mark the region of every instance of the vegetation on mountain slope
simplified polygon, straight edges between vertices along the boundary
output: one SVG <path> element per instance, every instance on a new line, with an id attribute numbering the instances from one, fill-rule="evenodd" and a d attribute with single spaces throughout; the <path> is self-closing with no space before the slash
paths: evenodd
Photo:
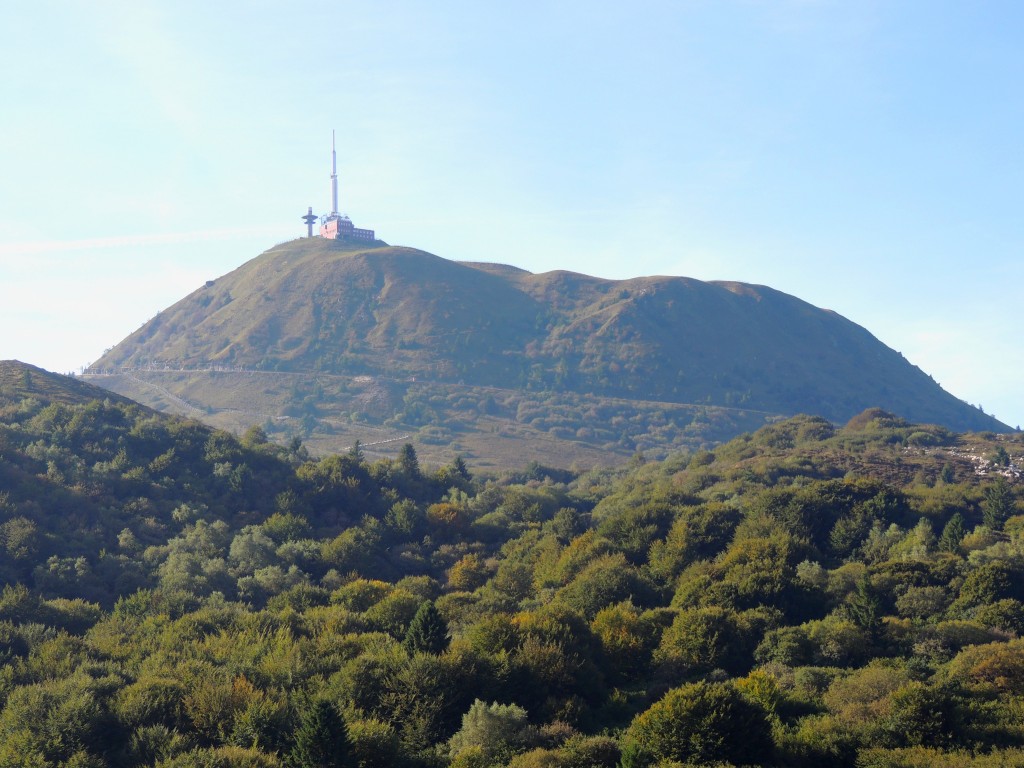
<path id="1" fill-rule="evenodd" d="M 498 480 L 473 478 L 460 460 L 439 469 L 424 468 L 410 445 L 392 459 L 368 462 L 360 450 L 310 461 L 299 442 L 278 448 L 256 429 L 240 438 L 117 400 L 82 401 L 77 383 L 25 369 L 0 381 L 0 764 L 11 765 L 305 766 L 325 763 L 365 766 L 669 766 L 678 765 L 999 766 L 1024 760 L 1024 521 L 1019 484 L 1024 443 L 1018 435 L 958 434 L 868 410 L 841 429 L 818 417 L 796 417 L 716 448 L 579 476 L 534 465 Z"/>
<path id="2" fill-rule="evenodd" d="M 460 454 L 471 467 L 490 470 L 528 461 L 579 467 L 623 463 L 638 451 L 653 458 L 681 449 L 710 447 L 780 417 L 745 409 L 652 402 L 564 392 L 538 391 L 327 374 L 160 371 L 111 374 L 85 378 L 162 411 L 200 418 L 208 424 L 240 434 L 253 425 L 261 427 L 274 442 L 285 443 L 298 435 L 314 456 L 346 451 L 358 440 L 365 444 L 367 453 L 378 458 L 393 456 L 403 442 L 413 442 L 422 456 L 436 463 L 447 463 Z"/>
<path id="3" fill-rule="evenodd" d="M 312 238 L 281 244 L 166 309 L 102 357 L 93 370 L 163 368 L 197 370 L 219 367 L 452 383 L 535 392 L 572 393 L 655 402 L 735 407 L 785 416 L 808 411 L 840 423 L 868 407 L 879 406 L 915 421 L 940 423 L 955 429 L 1007 429 L 1003 425 L 945 392 L 933 380 L 860 327 L 837 315 L 766 287 L 727 282 L 709 283 L 678 277 L 645 277 L 616 282 L 565 272 L 534 274 L 500 265 L 458 264 L 411 248 L 358 246 Z"/>

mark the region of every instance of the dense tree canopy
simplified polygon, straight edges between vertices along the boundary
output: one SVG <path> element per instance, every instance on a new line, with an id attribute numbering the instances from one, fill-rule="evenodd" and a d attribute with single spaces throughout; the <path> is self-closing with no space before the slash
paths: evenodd
<path id="1" fill-rule="evenodd" d="M 60 403 L 0 395 L 0 764 L 44 766 L 140 765 L 597 766 L 724 762 L 736 765 L 993 765 L 1024 755 L 1024 677 L 1019 636 L 1024 630 L 1024 524 L 1018 469 L 1024 449 L 1019 439 L 949 433 L 872 416 L 842 429 L 802 416 L 707 451 L 581 474 L 473 478 L 462 465 L 432 470 L 405 449 L 401 461 L 371 460 L 362 452 L 311 460 L 296 443 L 282 449 L 252 431 L 242 439 L 121 402 Z M 1008 454 L 999 475 L 982 460 L 996 445 Z"/>

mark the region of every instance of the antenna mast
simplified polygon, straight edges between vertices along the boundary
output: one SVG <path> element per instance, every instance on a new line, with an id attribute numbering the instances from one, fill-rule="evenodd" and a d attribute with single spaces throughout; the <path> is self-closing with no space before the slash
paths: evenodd
<path id="1" fill-rule="evenodd" d="M 335 136 L 334 130 L 332 130 L 332 172 L 331 176 L 332 188 L 332 215 L 338 215 L 338 191 L 336 165 Z"/>

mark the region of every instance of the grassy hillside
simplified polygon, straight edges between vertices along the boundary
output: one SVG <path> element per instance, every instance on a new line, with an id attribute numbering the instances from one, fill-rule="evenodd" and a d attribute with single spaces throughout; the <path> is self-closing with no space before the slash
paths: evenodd
<path id="1" fill-rule="evenodd" d="M 312 239 L 283 244 L 197 291 L 159 315 L 96 363 L 95 368 L 144 365 L 155 361 L 188 367 L 219 365 L 268 370 L 425 375 L 446 379 L 470 374 L 475 380 L 500 381 L 519 375 L 520 364 L 506 359 L 508 350 L 524 347 L 533 334 L 540 307 L 528 296 L 501 279 L 413 249 L 386 247 L 366 248 L 340 242 Z"/>
<path id="2" fill-rule="evenodd" d="M 758 425 L 754 420 L 809 412 L 841 423 L 868 407 L 882 407 L 914 421 L 938 423 L 949 428 L 1007 430 L 1006 426 L 943 391 L 931 378 L 849 320 L 766 287 L 659 276 L 613 281 L 565 272 L 535 274 L 502 265 L 451 262 L 411 248 L 355 245 L 312 238 L 281 244 L 163 311 L 97 361 L 90 371 L 128 375 L 94 380 L 147 403 L 176 396 L 211 418 L 254 409 L 271 422 L 290 415 L 274 374 L 286 373 L 306 377 L 296 388 L 317 390 L 309 417 L 320 417 L 319 435 L 352 435 L 345 422 L 362 421 L 375 428 L 388 421 L 404 434 L 429 424 L 408 416 L 407 399 L 418 400 L 430 386 L 478 388 L 469 396 L 485 402 L 491 390 L 541 402 L 564 396 L 580 399 L 575 419 L 558 433 L 546 433 L 574 458 L 586 461 L 590 451 L 660 450 L 711 443 Z M 470 450 L 484 460 L 502 460 L 501 447 L 469 418 L 473 409 L 442 407 L 428 426 L 465 436 L 447 441 L 449 453 Z M 592 439 L 590 433 L 612 430 L 611 421 L 589 415 L 613 401 L 636 401 L 636 413 L 663 410 L 661 403 L 681 415 L 656 439 L 645 438 L 660 427 L 628 425 L 616 439 Z M 219 391 L 210 371 L 245 371 L 258 376 L 263 394 L 250 401 Z M 403 400 L 384 409 L 363 407 L 363 379 Z M 715 412 L 712 421 L 734 424 L 720 431 L 700 424 L 705 408 L 741 409 Z M 328 386 L 319 376 L 348 377 L 347 387 Z M 186 371 L 188 377 L 164 377 L 164 373 Z"/>
<path id="3" fill-rule="evenodd" d="M 0 404 L 6 404 L 30 397 L 51 403 L 79 404 L 98 399 L 108 398 L 121 403 L 129 403 L 128 399 L 76 378 L 53 373 L 29 364 L 14 360 L 0 361 Z"/>

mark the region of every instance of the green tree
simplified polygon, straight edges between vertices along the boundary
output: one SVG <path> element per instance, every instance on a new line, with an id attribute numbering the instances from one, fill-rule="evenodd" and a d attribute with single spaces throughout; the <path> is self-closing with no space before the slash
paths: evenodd
<path id="1" fill-rule="evenodd" d="M 992 530 L 1001 530 L 1005 522 L 1013 513 L 1015 504 L 1013 493 L 1005 478 L 1001 476 L 984 489 L 984 499 L 982 505 L 984 524 Z"/>
<path id="2" fill-rule="evenodd" d="M 100 747 L 109 724 L 103 709 L 83 678 L 19 686 L 10 695 L 0 717 L 0 765 L 55 765 L 59 762 L 68 760 L 80 750 L 94 751 Z M 38 756 L 36 761 L 22 761 L 26 755 Z M 8 750 L 16 752 L 18 761 L 11 760 L 14 755 L 3 753 Z"/>
<path id="3" fill-rule="evenodd" d="M 676 577 L 695 560 L 711 558 L 726 548 L 741 518 L 740 510 L 720 502 L 711 502 L 697 507 L 684 507 L 678 510 L 676 519 L 664 540 L 655 542 L 650 550 L 650 567 L 653 572 L 668 580 Z"/>
<path id="4" fill-rule="evenodd" d="M 37 553 L 40 536 L 36 523 L 23 516 L 18 516 L 3 523 L 0 527 L 0 545 L 11 559 L 18 561 L 31 560 Z"/>
<path id="5" fill-rule="evenodd" d="M 952 611 L 967 611 L 1005 599 L 1024 599 L 1024 585 L 1021 570 L 1013 564 L 1003 561 L 993 561 L 982 565 L 969 572 L 960 588 L 959 596 L 951 607 Z"/>
<path id="6" fill-rule="evenodd" d="M 919 745 L 948 748 L 955 743 L 955 739 L 962 727 L 957 698 L 951 691 L 938 686 L 929 686 L 921 682 L 912 682 L 889 696 L 887 712 L 878 724 L 883 740 L 896 747 Z"/>
<path id="7" fill-rule="evenodd" d="M 410 499 L 403 499 L 393 504 L 385 516 L 385 524 L 396 534 L 407 537 L 415 536 L 422 528 L 426 519 L 425 513 Z"/>
<path id="8" fill-rule="evenodd" d="M 404 476 L 413 480 L 418 480 L 421 476 L 421 472 L 416 452 L 414 446 L 410 443 L 405 443 L 400 449 L 397 462 Z"/>
<path id="9" fill-rule="evenodd" d="M 955 553 L 959 551 L 960 544 L 966 533 L 965 521 L 961 513 L 957 512 L 950 519 L 945 526 L 940 537 L 938 547 L 942 551 Z"/>
<path id="10" fill-rule="evenodd" d="M 1006 598 L 978 607 L 974 613 L 974 619 L 982 624 L 1015 634 L 1019 637 L 1024 635 L 1024 603 L 1016 599 Z"/>
<path id="11" fill-rule="evenodd" d="M 586 565 L 574 579 L 557 593 L 556 600 L 591 619 L 604 607 L 611 603 L 634 598 L 641 604 L 652 599 L 653 589 L 638 569 L 629 564 L 621 552 L 602 556 Z"/>
<path id="12" fill-rule="evenodd" d="M 437 655 L 444 652 L 449 645 L 448 626 L 432 601 L 425 601 L 419 608 L 413 618 L 405 635 L 403 645 L 410 654 L 417 652 L 423 652 Z"/>
<path id="13" fill-rule="evenodd" d="M 750 630 L 741 626 L 734 611 L 712 606 L 682 610 L 662 635 L 660 644 L 654 654 L 654 661 L 667 670 L 673 670 L 676 674 L 695 673 L 705 673 L 720 667 L 734 674 L 744 671 L 750 665 Z"/>
<path id="14" fill-rule="evenodd" d="M 188 723 L 184 705 L 185 693 L 182 683 L 171 678 L 152 675 L 143 675 L 133 683 L 120 689 L 114 701 L 113 709 L 120 721 L 131 727 L 161 725 L 171 728 L 181 728 Z"/>
<path id="15" fill-rule="evenodd" d="M 990 461 L 997 466 L 1004 467 L 1009 466 L 1011 459 L 1006 449 L 1002 446 L 997 446 L 989 456 Z"/>
<path id="16" fill-rule="evenodd" d="M 878 597 L 866 576 L 858 580 L 855 591 L 849 597 L 844 607 L 847 617 L 858 627 L 870 633 L 876 632 L 881 624 L 881 605 Z"/>
<path id="17" fill-rule="evenodd" d="M 234 575 L 249 575 L 258 569 L 266 567 L 274 563 L 276 556 L 276 543 L 258 526 L 245 526 L 234 537 L 230 545 L 228 561 Z"/>
<path id="18" fill-rule="evenodd" d="M 771 730 L 764 710 L 747 699 L 730 684 L 698 682 L 672 689 L 660 700 L 634 719 L 624 738 L 623 768 L 635 768 L 661 761 L 674 761 L 697 764 L 728 762 L 738 765 L 761 764 L 770 758 L 773 748 Z"/>
<path id="19" fill-rule="evenodd" d="M 362 450 L 362 445 L 360 440 L 358 438 L 350 449 L 348 455 L 357 461 L 362 462 L 364 459 L 364 454 Z"/>
<path id="20" fill-rule="evenodd" d="M 562 759 L 561 765 L 565 768 L 615 768 L 619 763 L 621 756 L 619 746 L 616 740 L 607 736 L 596 736 L 588 737 L 580 735 L 570 737 L 562 746 L 560 752 Z"/>
<path id="21" fill-rule="evenodd" d="M 514 704 L 503 705 L 496 702 L 489 705 L 477 698 L 463 718 L 461 728 L 451 739 L 449 743 L 450 754 L 453 758 L 465 750 L 480 750 L 488 765 L 499 763 L 503 764 L 511 754 L 525 746 L 532 740 L 533 733 L 528 724 L 526 710 Z"/>
<path id="22" fill-rule="evenodd" d="M 951 601 L 948 588 L 940 586 L 927 586 L 921 587 L 911 586 L 900 596 L 895 600 L 895 606 L 899 615 L 908 618 L 923 620 L 933 619 L 943 613 Z"/>
<path id="23" fill-rule="evenodd" d="M 309 460 L 309 454 L 307 449 L 302 443 L 302 439 L 297 434 L 290 439 L 287 449 L 290 456 L 295 460 L 300 462 Z"/>
<path id="24" fill-rule="evenodd" d="M 279 510 L 266 519 L 259 527 L 274 543 L 279 545 L 283 543 L 297 540 L 309 534 L 310 526 L 305 517 L 290 510 L 298 504 L 296 495 L 293 491 L 289 490 L 278 495 L 275 503 Z"/>
<path id="25" fill-rule="evenodd" d="M 349 763 L 348 757 L 350 747 L 346 725 L 331 702 L 323 699 L 317 699 L 303 712 L 299 726 L 296 730 L 294 744 L 289 756 L 292 768 L 341 768 Z"/>
<path id="26" fill-rule="evenodd" d="M 247 429 L 241 438 L 242 445 L 248 448 L 252 448 L 268 444 L 268 437 L 266 431 L 259 425 L 253 425 Z"/>
<path id="27" fill-rule="evenodd" d="M 451 467 L 451 473 L 463 480 L 468 481 L 471 479 L 471 475 L 465 462 L 461 455 L 457 455 L 453 461 Z"/>
<path id="28" fill-rule="evenodd" d="M 461 670 L 456 670 L 444 663 L 445 657 L 420 652 L 409 659 L 385 682 L 380 709 L 398 729 L 401 744 L 409 755 L 416 755 L 431 751 L 434 745 L 452 733 L 458 725 L 460 713 L 468 706 L 468 701 L 455 702 L 460 696 L 459 686 Z"/>
<path id="29" fill-rule="evenodd" d="M 355 720 L 349 726 L 348 731 L 351 744 L 351 754 L 359 768 L 388 768 L 400 764 L 400 745 L 395 729 L 389 724 L 373 718 L 365 720 Z"/>

